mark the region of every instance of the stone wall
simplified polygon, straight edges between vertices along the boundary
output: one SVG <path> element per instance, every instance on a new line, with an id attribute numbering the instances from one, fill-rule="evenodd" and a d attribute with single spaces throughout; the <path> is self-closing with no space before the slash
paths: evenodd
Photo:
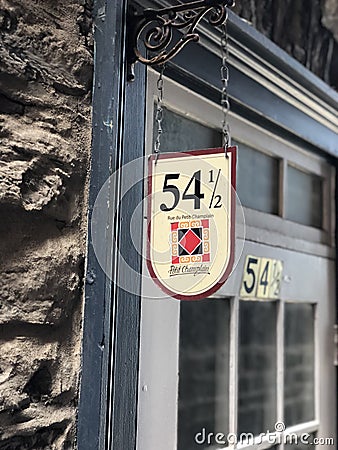
<path id="1" fill-rule="evenodd" d="M 237 0 L 233 11 L 248 21 L 256 28 L 331 86 L 338 90 L 338 2 L 334 0 Z"/>
<path id="2" fill-rule="evenodd" d="M 82 297 L 86 232 L 87 179 L 91 134 L 91 99 L 92 71 L 90 5 L 81 0 L 0 0 L 0 450 L 29 449 L 73 449 L 80 360 Z"/>

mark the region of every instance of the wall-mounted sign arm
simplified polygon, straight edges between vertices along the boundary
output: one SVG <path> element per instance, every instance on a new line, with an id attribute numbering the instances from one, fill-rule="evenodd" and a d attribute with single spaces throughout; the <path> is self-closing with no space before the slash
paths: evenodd
<path id="1" fill-rule="evenodd" d="M 227 7 L 234 5 L 234 0 L 198 0 L 170 7 L 162 8 L 157 10 L 153 9 L 138 10 L 133 6 L 129 9 L 127 27 L 127 47 L 128 81 L 134 80 L 134 73 L 133 66 L 138 61 L 151 66 L 158 65 L 162 65 L 173 57 L 191 41 L 199 41 L 199 36 L 195 29 L 200 21 L 205 17 L 212 26 L 219 26 L 227 19 Z M 181 32 L 175 36 L 175 30 Z"/>

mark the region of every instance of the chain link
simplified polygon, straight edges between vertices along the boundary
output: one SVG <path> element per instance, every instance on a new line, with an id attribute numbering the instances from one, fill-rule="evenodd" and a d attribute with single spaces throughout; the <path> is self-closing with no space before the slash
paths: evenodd
<path id="1" fill-rule="evenodd" d="M 155 120 L 157 124 L 157 133 L 154 145 L 154 152 L 156 156 L 155 163 L 156 165 L 160 151 L 161 142 L 161 138 L 163 131 L 162 125 L 163 117 L 163 74 L 165 69 L 165 65 L 162 65 L 161 69 L 157 83 L 157 89 L 158 93 L 157 98 L 157 102 Z"/>
<path id="2" fill-rule="evenodd" d="M 227 14 L 223 26 L 222 24 L 221 47 L 221 71 L 220 69 L 222 86 L 221 95 L 221 104 L 223 116 L 222 125 L 222 137 L 223 145 L 227 158 L 227 150 L 231 145 L 230 127 L 228 121 L 228 114 L 230 110 L 230 104 L 228 94 L 229 73 L 229 69 L 227 64 L 229 56 L 228 45 L 227 23 L 228 15 L 228 11 Z"/>
<path id="3" fill-rule="evenodd" d="M 228 93 L 229 74 L 228 61 L 229 56 L 228 43 L 227 25 L 228 13 L 222 26 L 221 45 L 221 68 L 220 70 L 222 86 L 221 95 L 221 104 L 223 116 L 222 125 L 222 143 L 227 157 L 227 150 L 231 145 L 230 127 L 228 121 L 228 114 L 230 110 L 230 105 Z M 162 126 L 163 116 L 163 74 L 165 69 L 165 65 L 162 65 L 157 84 L 157 89 L 158 93 L 155 120 L 157 124 L 157 132 L 154 147 L 154 152 L 156 156 L 155 164 L 157 164 L 158 157 L 160 153 L 161 141 L 163 130 Z"/>

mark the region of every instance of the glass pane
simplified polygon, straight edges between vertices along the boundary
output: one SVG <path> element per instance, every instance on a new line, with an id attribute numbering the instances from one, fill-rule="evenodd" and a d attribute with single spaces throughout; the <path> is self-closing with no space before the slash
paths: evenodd
<path id="1" fill-rule="evenodd" d="M 178 416 L 178 450 L 191 450 L 205 448 L 201 444 L 202 435 L 195 441 L 196 434 L 204 431 L 208 433 L 220 433 L 228 434 L 229 374 L 229 331 L 230 309 L 228 300 L 211 299 L 194 302 L 181 302 L 180 319 L 179 381 Z"/>
<path id="2" fill-rule="evenodd" d="M 301 435 L 297 437 L 293 435 L 284 438 L 287 440 L 287 443 L 285 442 L 284 450 L 306 450 L 310 449 L 315 450 L 316 448 L 317 447 L 310 443 L 314 442 L 314 440 L 316 436 L 315 434 L 310 434 L 309 436 L 307 433 L 305 437 Z"/>
<path id="3" fill-rule="evenodd" d="M 241 201 L 244 206 L 264 212 L 274 214 L 278 214 L 278 208 L 279 164 L 278 159 L 271 157 L 253 149 L 239 142 L 238 156 L 237 187 L 238 194 Z"/>
<path id="4" fill-rule="evenodd" d="M 287 175 L 286 215 L 286 218 L 299 223 L 319 228 L 322 228 L 322 212 L 323 208 L 322 195 L 322 179 L 315 175 L 306 173 L 291 166 L 288 166 Z"/>
<path id="5" fill-rule="evenodd" d="M 309 304 L 285 304 L 285 358 L 284 365 L 285 374 L 284 387 L 285 417 L 285 422 L 286 426 L 290 426 L 315 419 L 314 412 L 314 315 L 313 306 Z"/>
<path id="6" fill-rule="evenodd" d="M 222 140 L 220 131 L 203 125 L 184 116 L 176 113 L 164 107 L 162 125 L 163 131 L 161 139 L 161 151 L 166 152 L 183 151 L 208 148 L 220 147 L 222 144 Z M 153 141 L 155 142 L 157 130 L 157 124 L 154 116 L 154 130 Z M 156 113 L 156 104 L 155 106 L 155 115 Z"/>
<path id="7" fill-rule="evenodd" d="M 276 418 L 276 304 L 271 302 L 258 302 L 240 301 L 239 352 L 239 375 L 238 398 L 238 434 L 245 433 L 251 433 L 258 435 L 269 430 L 273 430 Z"/>

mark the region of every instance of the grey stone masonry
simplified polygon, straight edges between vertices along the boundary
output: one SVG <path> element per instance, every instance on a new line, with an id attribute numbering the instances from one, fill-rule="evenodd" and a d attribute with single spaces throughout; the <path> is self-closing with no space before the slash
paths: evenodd
<path id="1" fill-rule="evenodd" d="M 255 27 L 310 70 L 334 88 L 338 90 L 338 2 L 333 0 L 237 0 L 233 11 L 250 22 Z"/>
<path id="2" fill-rule="evenodd" d="M 75 447 L 75 429 L 80 357 L 82 306 L 82 289 L 86 240 L 87 188 L 91 134 L 91 115 L 92 53 L 90 7 L 84 1 L 48 0 L 0 0 L 0 450 L 33 449 L 66 449 Z"/>

